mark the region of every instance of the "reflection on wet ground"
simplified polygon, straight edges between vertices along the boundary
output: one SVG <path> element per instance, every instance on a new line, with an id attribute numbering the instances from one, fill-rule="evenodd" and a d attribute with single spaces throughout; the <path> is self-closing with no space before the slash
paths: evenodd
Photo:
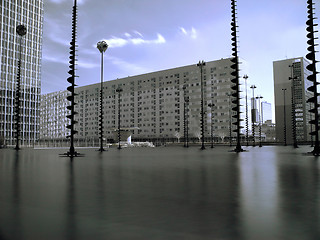
<path id="1" fill-rule="evenodd" d="M 320 239 L 320 180 L 319 176 L 320 158 L 304 155 L 310 149 L 306 147 L 295 149 L 289 147 L 270 146 L 266 147 L 249 147 L 247 152 L 236 154 L 227 147 L 218 147 L 202 151 L 195 147 L 188 148 L 178 147 L 114 149 L 101 153 L 93 149 L 79 149 L 85 156 L 72 160 L 58 155 L 65 150 L 41 150 L 23 149 L 17 153 L 11 149 L 0 149 L 0 239 L 176 239 L 240 239 L 291 239 Z"/>

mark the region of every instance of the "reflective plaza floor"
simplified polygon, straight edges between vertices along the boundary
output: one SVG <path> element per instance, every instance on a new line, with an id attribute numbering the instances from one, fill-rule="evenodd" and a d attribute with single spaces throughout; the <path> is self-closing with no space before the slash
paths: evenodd
<path id="1" fill-rule="evenodd" d="M 273 240 L 283 239 L 294 240 L 320 240 L 320 159 L 306 154 L 311 148 L 307 146 L 298 148 L 275 146 L 243 147 L 249 151 L 240 153 L 228 152 L 233 148 L 225 147 L 208 148 L 202 151 L 197 147 L 128 148 L 120 150 L 112 148 L 102 154 L 94 149 L 76 149 L 85 156 L 75 158 L 59 157 L 67 149 L 49 149 L 43 150 L 23 149 L 17 153 L 12 149 L 0 149 L 0 239 L 60 240 L 65 239 L 121 239 L 198 240 L 202 239 Z"/>

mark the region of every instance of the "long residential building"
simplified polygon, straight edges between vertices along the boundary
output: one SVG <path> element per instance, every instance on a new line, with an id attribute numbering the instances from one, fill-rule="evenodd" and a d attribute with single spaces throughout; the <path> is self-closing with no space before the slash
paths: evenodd
<path id="1" fill-rule="evenodd" d="M 118 127 L 118 116 L 120 107 L 120 127 L 133 129 L 132 140 L 149 140 L 154 141 L 158 139 L 176 139 L 183 138 L 185 128 L 188 124 L 188 134 L 190 139 L 199 139 L 201 135 L 201 80 L 199 67 L 195 64 L 187 66 L 109 81 L 103 82 L 103 104 L 105 137 L 112 142 L 114 132 Z M 222 141 L 230 136 L 230 118 L 232 114 L 230 105 L 231 81 L 230 68 L 231 62 L 229 58 L 208 62 L 203 68 L 203 96 L 205 137 L 209 138 L 211 133 L 211 109 L 212 111 L 212 123 L 215 139 Z M 99 119 L 100 83 L 76 88 L 76 113 L 75 119 L 78 123 L 74 126 L 78 133 L 74 136 L 79 140 L 99 141 Z M 41 107 L 41 127 L 40 135 L 41 139 L 61 139 L 68 135 L 67 129 L 63 127 L 67 124 L 66 119 L 68 103 L 66 99 L 67 91 L 60 91 L 42 96 Z M 122 89 L 121 93 L 116 92 L 118 88 Z M 214 104 L 212 109 L 207 105 Z M 118 104 L 120 97 L 120 106 Z"/>
<path id="2" fill-rule="evenodd" d="M 15 116 L 15 100 L 16 96 L 18 63 L 19 53 L 21 53 L 21 70 L 20 121 L 20 137 L 22 145 L 32 145 L 35 140 L 39 138 L 39 122 L 40 112 L 39 108 L 40 100 L 40 86 L 41 68 L 42 46 L 43 16 L 43 0 L 1 0 L 0 3 L 0 145 L 11 145 L 15 144 L 16 129 Z M 26 28 L 26 35 L 22 37 L 20 50 L 20 37 L 16 32 L 16 27 L 23 24 Z"/>
<path id="3" fill-rule="evenodd" d="M 298 57 L 300 58 L 295 58 L 277 61 L 273 62 L 274 84 L 275 108 L 276 132 L 276 138 L 278 142 L 282 142 L 286 141 L 289 145 L 294 142 L 293 137 L 293 126 L 296 125 L 296 138 L 297 142 L 302 142 L 311 141 L 311 137 L 309 133 L 311 132 L 311 126 L 309 122 L 312 116 L 308 111 L 312 105 L 307 104 L 307 99 L 311 97 L 311 93 L 307 89 L 312 83 L 306 79 L 310 75 L 310 71 L 306 69 L 308 62 L 304 57 Z"/>

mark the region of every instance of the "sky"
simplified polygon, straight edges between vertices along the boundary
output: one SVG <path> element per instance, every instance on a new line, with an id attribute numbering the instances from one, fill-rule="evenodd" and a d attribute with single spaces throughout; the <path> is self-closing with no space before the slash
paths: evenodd
<path id="1" fill-rule="evenodd" d="M 100 82 L 100 74 L 101 54 L 96 47 L 97 41 L 104 40 L 110 45 L 104 55 L 104 77 L 105 81 L 188 65 L 197 64 L 199 60 L 210 61 L 231 57 L 231 0 L 163 0 L 159 1 L 149 0 L 78 0 L 78 19 L 77 30 L 78 60 L 76 85 L 83 86 Z M 248 75 L 248 86 L 253 84 L 257 86 L 255 93 L 274 106 L 273 83 L 273 61 L 297 57 L 304 57 L 307 53 L 306 35 L 307 5 L 306 0 L 238 0 L 238 25 L 239 55 L 241 62 L 239 76 Z M 69 84 L 66 79 L 69 77 L 68 73 L 69 50 L 71 38 L 73 0 L 44 0 L 44 19 L 42 73 L 42 94 L 66 89 Z M 320 0 L 315 0 L 316 13 L 320 11 Z"/>

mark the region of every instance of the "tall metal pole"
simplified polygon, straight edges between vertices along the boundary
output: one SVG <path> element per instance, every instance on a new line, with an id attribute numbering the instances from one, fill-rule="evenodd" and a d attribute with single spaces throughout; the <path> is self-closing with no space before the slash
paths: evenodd
<path id="1" fill-rule="evenodd" d="M 246 145 L 249 146 L 249 135 L 248 137 L 249 132 L 248 119 L 248 108 L 247 93 L 247 81 L 248 77 L 249 76 L 245 75 L 243 77 L 245 80 L 245 86 L 246 96 L 245 100 L 246 108 L 246 118 L 245 116 L 246 120 Z"/>
<path id="2" fill-rule="evenodd" d="M 287 146 L 286 135 L 286 98 L 285 91 L 287 90 L 285 87 L 283 90 L 282 88 L 284 99 L 284 110 L 283 108 L 284 114 L 284 146 Z"/>
<path id="3" fill-rule="evenodd" d="M 70 151 L 65 154 L 66 155 L 72 158 L 81 155 L 75 151 L 74 144 L 74 135 L 78 133 L 79 132 L 75 130 L 75 125 L 77 122 L 75 119 L 75 115 L 79 114 L 75 111 L 75 96 L 76 96 L 75 92 L 75 88 L 76 84 L 75 85 L 76 71 L 76 50 L 77 44 L 76 46 L 77 26 L 77 0 L 74 0 L 73 12 L 72 17 L 72 39 L 70 43 L 71 47 L 70 48 L 70 55 L 69 60 L 70 58 L 69 64 L 70 62 L 69 69 L 71 69 L 67 72 L 71 75 L 70 76 L 67 80 L 71 85 L 67 88 L 68 92 L 71 94 L 67 96 L 67 100 L 71 103 L 70 104 L 67 108 L 70 112 L 70 114 L 66 116 L 69 120 L 69 124 L 67 126 L 68 129 L 70 129 L 70 135 L 67 136 L 67 138 L 70 138 L 70 146 L 69 150 Z"/>
<path id="4" fill-rule="evenodd" d="M 209 108 L 210 106 L 211 112 L 211 118 L 209 119 L 211 119 L 210 123 L 211 121 L 211 127 L 210 125 L 211 134 L 210 132 L 211 138 L 211 148 L 214 148 L 213 143 L 213 109 L 215 105 L 213 103 L 209 103 L 208 106 Z"/>
<path id="5" fill-rule="evenodd" d="M 261 99 L 263 98 L 262 96 L 259 96 L 255 98 L 259 100 L 259 147 L 262 147 L 262 138 L 261 134 L 262 134 L 261 130 L 263 129 L 261 129 L 262 125 L 262 117 L 261 108 L 262 110 L 261 103 Z"/>
<path id="6" fill-rule="evenodd" d="M 189 147 L 188 142 L 189 144 L 189 139 L 188 134 L 189 130 L 188 132 L 189 128 L 188 126 L 189 124 L 188 120 L 189 104 L 189 96 L 186 96 L 185 103 L 186 101 L 186 147 Z"/>
<path id="7" fill-rule="evenodd" d="M 16 91 L 15 106 L 15 110 L 16 130 L 16 145 L 15 149 L 18 150 L 20 150 L 19 141 L 20 143 L 20 130 L 21 132 L 20 125 L 20 102 L 21 78 L 21 59 L 22 43 L 22 39 L 25 34 L 26 36 L 26 27 L 23 25 L 19 25 L 16 27 L 16 31 L 19 36 L 19 57 L 18 61 L 17 80 Z"/>
<path id="8" fill-rule="evenodd" d="M 188 139 L 187 135 L 188 131 L 187 118 L 187 110 L 186 110 L 188 98 L 186 95 L 186 87 L 184 84 L 183 89 L 184 105 L 184 147 L 188 147 Z"/>
<path id="9" fill-rule="evenodd" d="M 316 57 L 316 51 L 315 46 L 319 45 L 314 43 L 316 39 L 314 27 L 318 26 L 314 22 L 315 19 L 313 11 L 314 11 L 314 6 L 313 0 L 307 0 L 308 15 L 308 19 L 306 23 L 307 27 L 306 29 L 308 34 L 307 35 L 308 40 L 307 43 L 309 45 L 307 49 L 309 53 L 305 56 L 311 62 L 306 68 L 312 72 L 307 78 L 312 84 L 312 85 L 306 89 L 311 92 L 312 96 L 306 101 L 312 103 L 313 103 L 313 108 L 309 111 L 314 114 L 314 119 L 311 120 L 310 123 L 315 125 L 315 130 L 310 132 L 311 136 L 315 136 L 314 143 L 314 148 L 312 152 L 314 156 L 320 156 L 319 133 L 319 110 L 318 98 L 319 94 L 317 85 L 320 85 L 317 81 L 317 77 L 316 62 L 317 64 Z"/>
<path id="10" fill-rule="evenodd" d="M 291 77 L 289 77 L 289 80 L 292 80 L 291 85 L 291 93 L 292 116 L 292 130 L 293 146 L 294 148 L 298 148 L 297 142 L 296 129 L 296 115 L 295 110 L 296 112 L 295 103 L 295 81 L 293 80 L 297 79 L 297 76 L 293 77 L 293 70 L 294 66 L 293 64 L 288 66 L 291 68 Z"/>
<path id="11" fill-rule="evenodd" d="M 99 151 L 101 152 L 106 150 L 103 147 L 103 129 L 104 131 L 103 124 L 103 56 L 108 47 L 107 43 L 104 41 L 100 41 L 97 43 L 97 47 L 101 54 L 101 77 L 100 96 L 100 119 L 99 123 L 100 131 L 100 146 Z"/>
<path id="12" fill-rule="evenodd" d="M 255 125 L 256 117 L 255 112 L 256 114 L 255 109 L 255 101 L 254 90 L 256 87 L 257 86 L 253 85 L 249 88 L 251 88 L 253 93 L 252 101 L 251 112 L 252 128 L 253 145 L 254 148 L 255 146 Z"/>
<path id="13" fill-rule="evenodd" d="M 237 27 L 238 27 L 237 22 L 237 17 L 236 0 L 231 0 L 231 8 L 232 18 L 231 27 L 232 53 L 231 64 L 230 68 L 232 69 L 231 76 L 234 76 L 231 80 L 232 85 L 231 88 L 233 91 L 232 95 L 235 99 L 231 102 L 235 105 L 232 109 L 235 113 L 236 114 L 232 117 L 235 118 L 235 122 L 232 123 L 235 125 L 236 139 L 237 139 L 236 148 L 233 150 L 238 153 L 243 151 L 243 150 L 241 146 L 241 141 L 240 130 L 242 127 L 240 124 L 242 120 L 241 118 L 240 104 L 241 106 L 240 101 L 241 97 L 240 94 L 239 71 L 240 71 L 239 66 L 238 52 Z"/>
<path id="14" fill-rule="evenodd" d="M 121 124 L 120 126 L 121 117 L 120 110 L 121 112 L 120 104 L 121 92 L 123 91 L 119 86 L 116 90 L 117 93 L 118 91 L 118 140 L 119 142 L 118 149 L 121 149 L 121 142 L 120 144 L 121 138 L 120 130 Z"/>
<path id="15" fill-rule="evenodd" d="M 204 101 L 203 96 L 204 98 L 203 89 L 203 67 L 205 66 L 205 62 L 203 61 L 198 61 L 200 62 L 197 65 L 200 69 L 201 80 L 200 78 L 201 85 L 201 137 L 202 143 L 201 150 L 203 150 L 205 149 L 204 142 Z"/>

